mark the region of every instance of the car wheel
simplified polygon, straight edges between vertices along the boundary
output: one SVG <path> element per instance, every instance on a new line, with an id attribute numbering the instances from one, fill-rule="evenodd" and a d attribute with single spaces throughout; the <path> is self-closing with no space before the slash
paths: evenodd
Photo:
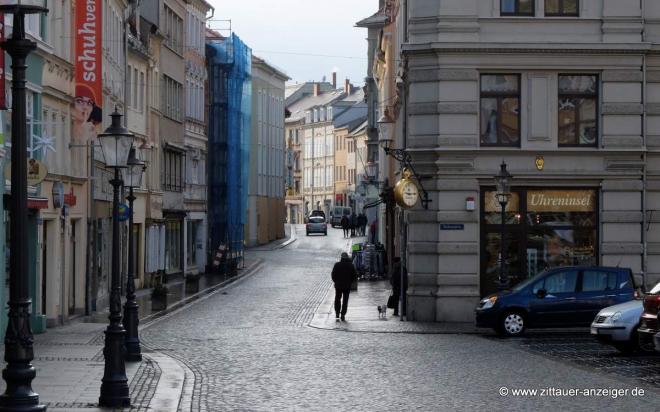
<path id="1" fill-rule="evenodd" d="M 324 232 L 324 236 L 327 236 L 327 232 L 328 231 Z"/>
<path id="2" fill-rule="evenodd" d="M 524 331 L 525 327 L 525 318 L 523 314 L 519 312 L 515 311 L 508 311 L 502 316 L 498 330 L 500 333 L 506 336 L 517 336 L 521 335 Z"/>
<path id="3" fill-rule="evenodd" d="M 306 236 L 309 236 L 311 234 L 308 232 L 306 232 Z"/>
<path id="4" fill-rule="evenodd" d="M 630 342 L 627 346 L 631 347 L 632 349 L 644 354 L 648 355 L 657 354 L 653 341 L 649 342 L 643 342 L 640 338 L 637 329 L 640 325 L 636 325 L 634 330 L 631 336 Z M 620 349 L 615 345 L 616 349 L 626 353 Z"/>

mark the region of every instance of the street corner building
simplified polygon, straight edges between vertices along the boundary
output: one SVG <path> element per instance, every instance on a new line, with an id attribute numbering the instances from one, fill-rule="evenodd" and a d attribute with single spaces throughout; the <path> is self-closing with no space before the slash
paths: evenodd
<path id="1" fill-rule="evenodd" d="M 504 263 L 513 284 L 547 268 L 568 265 L 596 265 L 630 267 L 647 286 L 660 280 L 660 158 L 660 56 L 655 52 L 660 41 L 660 2 L 592 0 L 516 0 L 406 1 L 386 0 L 376 16 L 384 30 L 376 48 L 400 48 L 402 60 L 381 63 L 398 66 L 392 86 L 402 104 L 380 108 L 397 114 L 396 146 L 405 148 L 431 197 L 428 211 L 419 206 L 406 212 L 408 288 L 408 319 L 422 321 L 473 321 L 475 307 L 480 298 L 496 291 L 502 232 L 504 236 Z M 510 198 L 501 222 L 501 206 L 495 198 L 495 178 L 503 161 L 513 177 Z"/>

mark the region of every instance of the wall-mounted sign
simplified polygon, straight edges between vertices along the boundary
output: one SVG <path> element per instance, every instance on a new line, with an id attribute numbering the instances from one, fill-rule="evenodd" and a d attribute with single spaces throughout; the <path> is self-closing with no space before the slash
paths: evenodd
<path id="1" fill-rule="evenodd" d="M 130 208 L 125 204 L 121 203 L 118 206 L 118 220 L 121 222 L 128 220 L 130 212 Z"/>
<path id="2" fill-rule="evenodd" d="M 532 212 L 591 212 L 595 211 L 595 206 L 596 192 L 593 190 L 529 190 L 527 193 L 527 207 L 528 211 Z"/>
<path id="3" fill-rule="evenodd" d="M 441 224 L 440 227 L 441 230 L 464 230 L 464 224 Z"/>
<path id="4" fill-rule="evenodd" d="M 75 206 L 77 202 L 77 198 L 74 193 L 73 187 L 70 188 L 70 193 L 66 194 L 64 194 L 64 204 L 71 207 Z"/>
<path id="5" fill-rule="evenodd" d="M 27 181 L 28 185 L 33 186 L 40 184 L 44 180 L 48 173 L 46 166 L 38 160 L 33 158 L 28 158 L 27 163 Z M 11 180 L 11 162 L 7 162 L 4 169 L 5 179 Z"/>
<path id="6" fill-rule="evenodd" d="M 52 198 L 53 208 L 57 209 L 62 207 L 64 204 L 64 189 L 62 181 L 54 181 L 52 188 Z"/>

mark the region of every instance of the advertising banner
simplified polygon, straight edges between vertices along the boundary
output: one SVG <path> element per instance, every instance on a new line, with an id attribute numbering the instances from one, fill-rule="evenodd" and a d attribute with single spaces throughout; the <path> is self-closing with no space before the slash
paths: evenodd
<path id="1" fill-rule="evenodd" d="M 75 95 L 72 112 L 72 138 L 75 143 L 82 144 L 96 141 L 97 127 L 102 120 L 102 0 L 83 0 L 76 2 L 75 13 Z"/>

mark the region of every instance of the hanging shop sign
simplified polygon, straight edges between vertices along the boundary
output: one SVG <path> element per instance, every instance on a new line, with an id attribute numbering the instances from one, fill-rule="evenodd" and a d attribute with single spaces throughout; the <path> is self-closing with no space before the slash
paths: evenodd
<path id="1" fill-rule="evenodd" d="M 592 190 L 529 190 L 527 193 L 527 210 L 535 212 L 593 212 L 595 209 L 596 191 Z"/>
<path id="2" fill-rule="evenodd" d="M 48 173 L 47 167 L 43 163 L 36 159 L 32 158 L 28 158 L 27 163 L 27 182 L 29 186 L 34 186 L 40 184 L 44 180 Z M 7 162 L 4 169 L 5 179 L 10 180 L 11 178 L 11 162 Z"/>
<path id="3" fill-rule="evenodd" d="M 125 204 L 121 203 L 118 206 L 118 220 L 121 222 L 128 220 L 130 212 L 130 208 Z"/>
<path id="4" fill-rule="evenodd" d="M 419 202 L 419 190 L 416 182 L 411 177 L 411 172 L 407 169 L 403 169 L 402 173 L 403 177 L 394 187 L 394 197 L 397 204 L 401 207 L 407 209 L 413 208 Z"/>

